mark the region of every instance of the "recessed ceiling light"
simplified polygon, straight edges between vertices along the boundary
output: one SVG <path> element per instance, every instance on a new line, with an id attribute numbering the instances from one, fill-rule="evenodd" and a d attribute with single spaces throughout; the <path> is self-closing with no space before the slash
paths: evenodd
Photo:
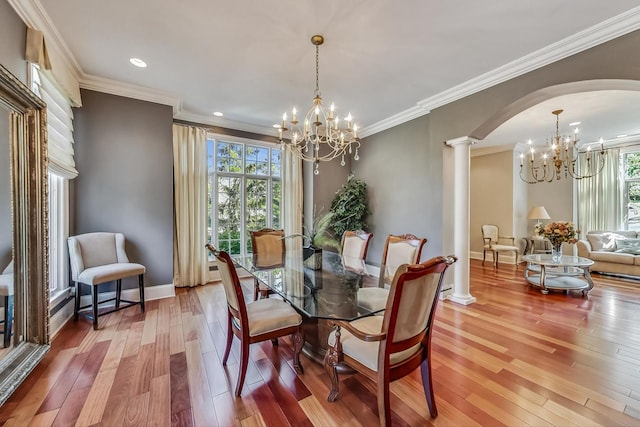
<path id="1" fill-rule="evenodd" d="M 223 113 L 219 111 L 217 111 L 212 114 L 217 117 L 222 117 L 223 115 Z"/>
<path id="2" fill-rule="evenodd" d="M 281 125 L 279 124 L 273 124 L 272 126 L 277 129 L 281 128 Z"/>
<path id="3" fill-rule="evenodd" d="M 616 136 L 618 138 L 623 138 L 629 136 L 626 134 L 621 134 Z"/>
<path id="4" fill-rule="evenodd" d="M 576 126 L 581 124 L 581 122 L 580 121 L 576 121 L 576 122 L 569 123 L 569 126 Z"/>
<path id="5" fill-rule="evenodd" d="M 146 62 L 138 58 L 130 58 L 130 63 L 138 67 L 143 68 L 147 67 L 147 66 Z"/>

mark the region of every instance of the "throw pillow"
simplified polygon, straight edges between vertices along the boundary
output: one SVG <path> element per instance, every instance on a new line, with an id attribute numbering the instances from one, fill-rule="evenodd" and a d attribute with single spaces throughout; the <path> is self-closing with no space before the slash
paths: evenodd
<path id="1" fill-rule="evenodd" d="M 614 252 L 618 253 L 626 253 L 636 255 L 640 255 L 640 248 L 626 248 L 622 249 L 619 249 Z"/>
<path id="2" fill-rule="evenodd" d="M 640 239 L 620 239 L 616 240 L 616 244 L 617 248 L 616 252 L 631 253 L 640 253 Z"/>

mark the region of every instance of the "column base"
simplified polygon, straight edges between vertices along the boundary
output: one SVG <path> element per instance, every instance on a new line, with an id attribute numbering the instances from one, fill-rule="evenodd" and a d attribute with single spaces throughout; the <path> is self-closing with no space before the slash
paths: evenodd
<path id="1" fill-rule="evenodd" d="M 469 294 L 463 296 L 452 294 L 447 297 L 448 300 L 462 305 L 468 305 L 472 304 L 476 302 L 476 298 Z"/>

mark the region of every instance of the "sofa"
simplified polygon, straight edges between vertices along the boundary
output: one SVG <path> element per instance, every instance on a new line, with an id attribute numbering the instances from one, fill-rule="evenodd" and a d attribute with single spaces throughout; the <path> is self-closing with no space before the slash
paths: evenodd
<path id="1" fill-rule="evenodd" d="M 586 238 L 582 239 L 577 242 L 577 248 L 578 256 L 588 258 L 595 262 L 590 268 L 591 271 L 606 273 L 640 276 L 640 235 L 635 231 L 628 231 L 591 231 L 586 234 Z"/>

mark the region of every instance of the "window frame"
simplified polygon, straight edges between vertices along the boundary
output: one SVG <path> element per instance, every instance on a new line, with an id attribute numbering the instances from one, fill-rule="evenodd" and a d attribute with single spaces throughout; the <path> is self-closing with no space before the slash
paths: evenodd
<path id="1" fill-rule="evenodd" d="M 282 192 L 282 154 L 280 154 L 280 162 L 279 175 L 273 176 L 273 151 L 277 150 L 281 152 L 281 148 L 275 144 L 263 141 L 207 132 L 207 156 L 208 155 L 211 142 L 212 163 L 210 168 L 207 164 L 211 203 L 211 210 L 207 209 L 208 220 L 211 225 L 207 238 L 214 246 L 219 247 L 218 236 L 218 229 L 219 223 L 217 214 L 219 197 L 217 177 L 240 178 L 240 208 L 241 212 L 240 219 L 240 254 L 245 255 L 249 253 L 249 230 L 247 229 L 248 215 L 246 199 L 247 195 L 247 184 L 249 180 L 261 180 L 266 181 L 266 198 L 265 227 L 274 228 L 273 195 L 274 182 L 279 182 L 280 198 L 279 205 L 280 211 L 278 228 L 282 228 L 283 215 Z M 217 171 L 217 142 L 242 145 L 241 172 L 231 172 Z M 246 173 L 247 161 L 246 146 L 265 148 L 269 149 L 268 154 L 267 174 Z M 210 261 L 213 256 L 209 255 Z"/>
<path id="2" fill-rule="evenodd" d="M 623 216 L 623 221 L 624 229 L 627 230 L 640 231 L 640 222 L 638 226 L 630 229 L 629 226 L 629 206 L 631 202 L 629 198 L 629 186 L 632 184 L 640 184 L 640 175 L 636 177 L 628 177 L 627 172 L 627 156 L 635 154 L 640 156 L 640 145 L 633 145 L 620 150 L 621 176 L 622 185 L 621 186 L 623 209 L 622 208 Z M 639 210 L 640 206 L 638 206 Z"/>

